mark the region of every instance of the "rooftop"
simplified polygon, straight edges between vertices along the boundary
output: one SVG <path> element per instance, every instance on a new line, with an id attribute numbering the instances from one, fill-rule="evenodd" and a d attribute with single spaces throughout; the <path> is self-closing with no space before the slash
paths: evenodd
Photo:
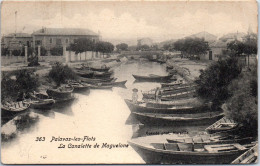
<path id="1" fill-rule="evenodd" d="M 22 37 L 33 37 L 29 34 L 25 33 L 16 33 L 16 36 L 17 38 Z M 12 33 L 5 36 L 6 37 L 14 37 L 15 33 Z"/>
<path id="2" fill-rule="evenodd" d="M 98 34 L 92 31 L 87 29 L 73 28 L 43 28 L 39 30 L 38 30 L 32 34 L 35 35 L 78 35 L 82 36 L 83 35 L 94 36 L 98 36 Z"/>

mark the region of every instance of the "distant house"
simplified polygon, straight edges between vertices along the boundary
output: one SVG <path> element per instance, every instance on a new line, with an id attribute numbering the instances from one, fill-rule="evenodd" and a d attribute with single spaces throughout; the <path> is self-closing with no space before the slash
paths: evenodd
<path id="1" fill-rule="evenodd" d="M 14 49 L 18 49 L 22 47 L 22 46 L 26 46 L 31 47 L 32 45 L 33 39 L 31 35 L 26 33 L 12 33 L 2 37 L 2 47 L 7 48 Z"/>
<path id="2" fill-rule="evenodd" d="M 141 38 L 143 39 L 138 39 L 137 42 L 137 47 L 139 47 L 143 45 L 148 45 L 149 47 L 153 45 L 153 40 L 149 38 Z"/>
<path id="3" fill-rule="evenodd" d="M 38 45 L 42 46 L 48 50 L 49 50 L 54 47 L 61 47 L 65 45 L 65 46 L 69 46 L 71 42 L 72 43 L 73 43 L 75 39 L 82 38 L 86 38 L 92 40 L 93 42 L 97 42 L 101 39 L 100 38 L 99 34 L 87 29 L 73 28 L 43 28 L 39 30 L 38 30 L 32 34 L 34 47 L 38 46 Z"/>

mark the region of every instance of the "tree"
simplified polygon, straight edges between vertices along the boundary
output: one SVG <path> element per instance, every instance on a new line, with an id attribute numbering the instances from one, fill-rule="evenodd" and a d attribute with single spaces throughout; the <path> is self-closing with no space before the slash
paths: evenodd
<path id="1" fill-rule="evenodd" d="M 99 52 L 103 53 L 103 57 L 105 53 L 111 53 L 114 49 L 114 45 L 112 43 L 108 42 L 105 42 L 101 41 L 97 43 L 96 44 L 96 51 Z"/>
<path id="2" fill-rule="evenodd" d="M 39 77 L 33 73 L 34 72 L 29 70 L 23 69 L 25 70 L 19 70 L 14 72 L 8 73 L 3 73 L 3 76 L 1 82 L 1 97 L 2 101 L 8 100 L 15 101 L 20 93 L 27 93 L 31 92 L 35 90 L 39 87 L 40 83 L 39 82 Z"/>
<path id="3" fill-rule="evenodd" d="M 63 48 L 61 47 L 54 47 L 50 49 L 50 51 L 51 55 L 56 56 L 62 56 L 63 54 Z"/>
<path id="4" fill-rule="evenodd" d="M 257 54 L 257 36 L 254 34 L 249 35 L 249 34 L 245 36 L 245 40 L 243 42 L 236 40 L 232 41 L 227 44 L 227 49 L 230 50 L 233 56 L 240 56 L 244 54 L 244 55 L 248 56 L 248 68 L 249 66 L 249 56 L 252 54 Z"/>
<path id="5" fill-rule="evenodd" d="M 184 38 L 186 39 L 181 39 L 176 41 L 174 44 L 175 51 L 176 50 L 183 52 L 181 53 L 188 54 L 190 56 L 206 54 L 209 49 L 208 41 L 207 43 L 204 39 L 205 38 Z"/>
<path id="6" fill-rule="evenodd" d="M 75 54 L 76 54 L 88 51 L 93 51 L 94 49 L 94 47 L 95 43 L 89 39 L 85 38 L 81 38 L 77 39 L 73 42 L 75 43 L 70 44 L 70 50 L 75 52 Z"/>
<path id="7" fill-rule="evenodd" d="M 253 66 L 251 71 L 241 73 L 238 78 L 234 79 L 231 83 L 228 88 L 231 93 L 232 93 L 232 97 L 226 102 L 225 107 L 226 108 L 225 112 L 226 116 L 232 119 L 238 123 L 243 125 L 242 132 L 243 133 L 247 132 L 246 133 L 247 137 L 249 135 L 257 136 L 258 112 L 257 106 L 258 102 L 257 93 L 257 67 Z"/>
<path id="8" fill-rule="evenodd" d="M 138 45 L 137 50 L 147 51 L 151 49 L 150 48 L 149 45 L 145 44 L 143 45 L 139 46 Z"/>
<path id="9" fill-rule="evenodd" d="M 126 51 L 128 49 L 128 45 L 125 43 L 121 43 L 117 45 L 116 46 L 117 50 L 121 51 L 120 50 Z"/>
<path id="10" fill-rule="evenodd" d="M 200 71 L 201 73 L 199 77 L 195 82 L 199 85 L 197 89 L 197 92 L 198 96 L 205 100 L 212 101 L 214 105 L 220 105 L 224 103 L 231 95 L 229 91 L 228 90 L 228 86 L 232 80 L 238 77 L 238 76 L 241 72 L 241 67 L 238 62 L 237 58 L 232 57 L 224 60 L 219 60 L 218 62 L 211 64 L 208 68 L 203 71 Z"/>
<path id="11" fill-rule="evenodd" d="M 172 43 L 167 43 L 163 45 L 163 49 L 166 50 L 170 51 L 174 51 L 174 44 Z"/>
<path id="12" fill-rule="evenodd" d="M 65 66 L 61 63 L 60 62 L 56 62 L 52 67 L 52 68 L 49 73 L 49 78 L 50 78 L 55 82 L 57 86 L 59 86 L 63 83 L 66 83 L 67 80 L 72 80 L 76 79 L 76 76 L 72 69 L 70 68 L 66 65 Z"/>

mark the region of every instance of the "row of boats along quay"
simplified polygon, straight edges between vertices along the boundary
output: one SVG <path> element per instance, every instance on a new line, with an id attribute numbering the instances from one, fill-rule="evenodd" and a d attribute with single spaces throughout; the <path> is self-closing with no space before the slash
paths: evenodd
<path id="1" fill-rule="evenodd" d="M 59 138 L 80 138 L 84 139 L 84 135 L 90 135 L 97 140 L 92 139 L 93 143 L 97 141 L 100 145 L 111 149 L 123 146 L 124 150 L 117 153 L 127 154 L 139 158 L 132 163 L 161 164 L 230 164 L 253 163 L 257 162 L 257 137 L 241 133 L 243 126 L 225 115 L 225 106 L 215 104 L 209 101 L 202 100 L 197 93 L 199 86 L 195 81 L 200 75 L 200 70 L 206 70 L 213 62 L 196 61 L 178 57 L 169 57 L 165 59 L 150 59 L 143 56 L 119 56 L 103 59 L 89 60 L 82 63 L 71 63 L 66 66 L 61 63 L 53 63 L 41 62 L 40 66 L 34 67 L 21 66 L 18 68 L 9 66 L 2 70 L 2 84 L 16 82 L 20 79 L 39 78 L 39 85 L 36 89 L 29 93 L 20 92 L 16 101 L 2 100 L 1 109 L 1 125 L 2 151 L 6 154 L 17 151 L 24 141 L 28 143 L 33 139 L 40 136 L 59 144 Z M 60 70 L 65 71 L 65 75 L 72 75 L 73 79 L 63 80 L 58 73 L 51 74 L 53 70 Z M 84 147 L 85 143 L 81 144 L 69 141 L 65 143 L 71 148 Z M 53 147 L 44 143 L 41 149 L 47 152 L 49 147 L 53 152 Z M 55 78 L 59 80 L 61 84 L 55 84 Z M 106 142 L 107 146 L 101 144 Z M 107 156 L 110 152 L 105 152 Z"/>

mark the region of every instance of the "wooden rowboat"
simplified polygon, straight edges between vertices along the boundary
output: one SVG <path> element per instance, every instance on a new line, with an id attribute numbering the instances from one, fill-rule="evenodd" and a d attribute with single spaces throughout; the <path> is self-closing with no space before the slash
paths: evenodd
<path id="1" fill-rule="evenodd" d="M 29 100 L 25 100 L 25 102 L 30 104 L 32 108 L 37 109 L 50 109 L 55 102 L 55 100 L 51 98 L 47 95 L 39 93 L 34 94 L 30 95 L 30 99 Z"/>
<path id="2" fill-rule="evenodd" d="M 87 78 L 90 78 L 94 76 L 94 72 L 90 70 L 74 70 L 75 73 L 79 76 Z"/>
<path id="3" fill-rule="evenodd" d="M 257 163 L 258 161 L 258 144 L 255 145 L 255 146 L 251 148 L 236 159 L 234 161 L 233 160 L 231 164 L 248 164 Z"/>
<path id="4" fill-rule="evenodd" d="M 168 143 L 190 143 L 197 144 L 197 146 L 202 145 L 200 146 L 204 145 L 221 144 L 228 144 L 233 143 L 246 144 L 255 140 L 253 139 L 255 138 L 251 137 L 241 138 L 233 136 L 225 137 L 219 137 L 207 135 L 203 135 L 199 136 L 193 137 L 182 138 L 172 139 L 168 138 L 166 139 Z"/>
<path id="5" fill-rule="evenodd" d="M 90 89 L 89 84 L 76 82 L 70 82 L 68 86 L 72 86 L 74 88 L 73 92 L 78 92 L 85 91 Z"/>
<path id="6" fill-rule="evenodd" d="M 94 78 L 110 78 L 113 73 L 114 72 L 99 72 L 95 71 L 93 77 Z"/>
<path id="7" fill-rule="evenodd" d="M 220 119 L 224 116 L 224 114 L 221 110 L 217 112 L 200 113 L 196 114 L 184 114 L 186 115 L 180 114 L 162 114 L 148 113 L 144 113 L 132 112 L 132 113 L 136 118 L 139 121 L 144 124 L 156 126 L 166 126 L 170 125 L 179 126 L 194 126 L 207 125 L 211 124 Z"/>
<path id="8" fill-rule="evenodd" d="M 93 71 L 103 72 L 107 72 L 111 69 L 109 67 L 103 68 L 99 68 L 91 67 L 89 68 Z"/>
<path id="9" fill-rule="evenodd" d="M 11 113 L 17 113 L 25 111 L 30 107 L 30 104 L 22 101 L 17 102 L 11 103 L 1 104 L 1 110 L 4 111 Z"/>
<path id="10" fill-rule="evenodd" d="M 97 85 L 92 85 L 92 84 L 88 86 L 92 89 L 112 89 L 113 87 L 114 86 L 104 85 L 101 84 Z"/>
<path id="11" fill-rule="evenodd" d="M 63 86 L 65 87 L 60 87 L 56 89 L 47 89 L 46 93 L 49 95 L 47 96 L 49 96 L 56 100 L 60 99 L 64 99 L 71 98 L 73 90 L 74 90 L 74 88 L 70 86 Z"/>
<path id="12" fill-rule="evenodd" d="M 131 112 L 144 113 L 151 113 L 168 114 L 191 114 L 207 112 L 211 109 L 209 107 L 207 104 L 196 106 L 180 106 L 162 107 L 161 108 L 155 107 L 151 107 L 151 104 L 148 104 L 144 102 L 140 102 L 137 104 L 133 103 L 131 100 L 125 99 L 125 101 Z"/>
<path id="13" fill-rule="evenodd" d="M 213 124 L 205 129 L 208 133 L 212 134 L 213 133 L 220 132 L 224 132 L 233 130 L 237 128 L 238 126 L 239 125 L 232 120 L 225 117 L 223 117 L 223 118 Z"/>
<path id="14" fill-rule="evenodd" d="M 99 83 L 103 83 L 107 82 L 108 83 L 115 82 L 116 78 L 109 78 L 103 79 L 89 78 L 78 77 L 78 79 L 82 81 L 83 82 L 85 82 L 91 84 Z"/>
<path id="15" fill-rule="evenodd" d="M 169 101 L 179 99 L 188 98 L 192 98 L 196 95 L 195 91 L 196 92 L 195 90 L 191 90 L 189 91 L 183 91 L 175 93 L 169 94 L 165 93 L 167 94 L 162 94 L 161 99 L 163 101 Z M 143 93 L 143 99 L 155 99 L 155 94 L 153 94 Z"/>
<path id="16" fill-rule="evenodd" d="M 101 85 L 107 86 L 120 87 L 125 86 L 125 84 L 127 81 L 126 79 L 125 81 L 113 82 L 110 83 L 108 82 L 101 83 Z"/>
<path id="17" fill-rule="evenodd" d="M 128 141 L 129 145 L 138 153 L 147 164 L 228 164 L 248 149 L 240 144 L 232 144 L 210 145 L 204 145 L 203 148 L 197 147 L 199 148 L 195 147 L 191 144 L 183 143 L 144 143 L 137 140 L 139 138 Z"/>
<path id="18" fill-rule="evenodd" d="M 153 75 L 145 76 L 133 75 L 133 76 L 137 81 L 141 81 L 154 82 L 163 82 L 171 80 L 169 79 L 174 75 L 172 74 L 170 75 L 165 76 Z"/>

